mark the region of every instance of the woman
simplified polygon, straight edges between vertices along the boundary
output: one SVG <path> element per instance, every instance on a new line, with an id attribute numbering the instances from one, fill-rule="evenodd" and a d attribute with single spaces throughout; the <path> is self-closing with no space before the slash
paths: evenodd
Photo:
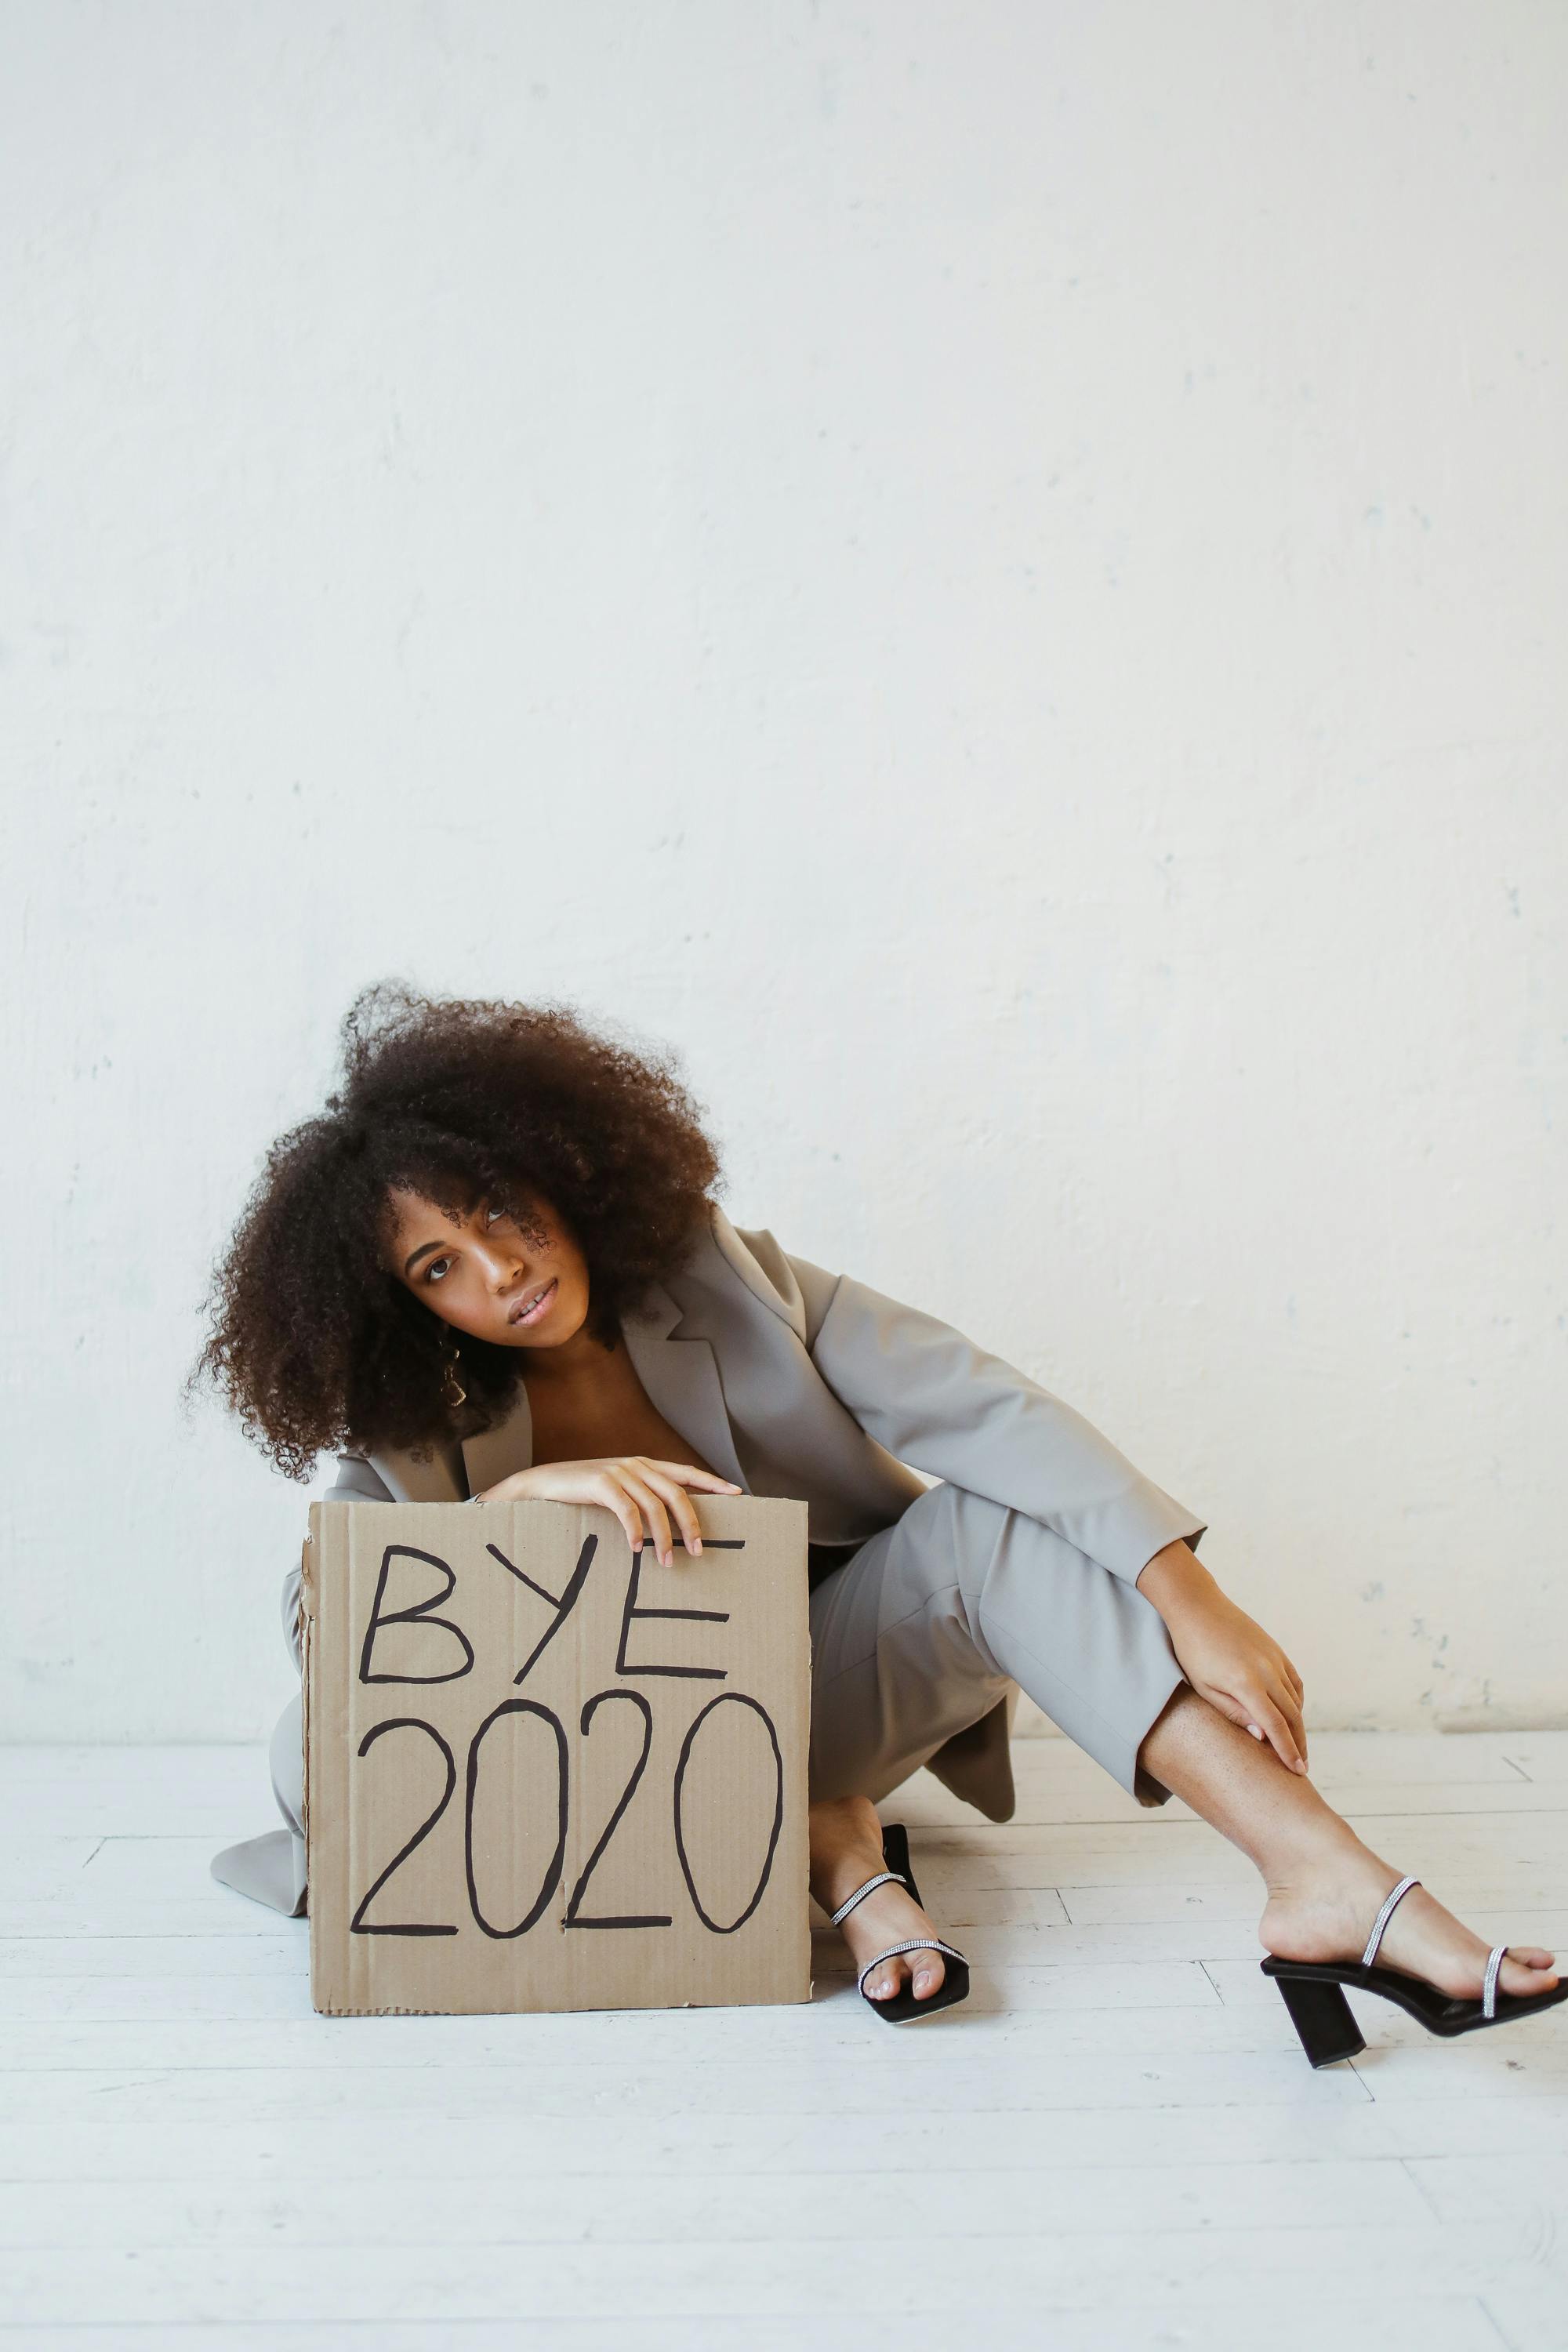
<path id="1" fill-rule="evenodd" d="M 323 1110 L 274 1147 L 219 1272 L 200 1365 L 280 1469 L 303 1480 L 323 1450 L 341 1454 L 335 1496 L 382 1499 L 534 1497 L 605 1506 L 662 1560 L 700 1541 L 693 1495 L 743 1492 L 805 1496 L 809 1507 L 813 1672 L 810 1841 L 812 1893 L 841 1923 L 866 1993 L 890 2015 L 931 2014 L 963 1976 L 884 1843 L 874 1804 L 923 1761 L 994 1819 L 1012 1811 L 1005 1729 L 1018 1687 L 1146 1804 L 1177 1794 L 1250 1856 L 1268 1891 L 1259 1934 L 1314 2063 L 1361 2046 L 1338 1986 L 1384 1991 L 1443 2033 L 1503 2021 L 1568 1996 L 1545 1950 L 1486 1947 L 1432 1897 L 1365 1847 L 1308 1779 L 1301 1680 L 1281 1647 L 1221 1591 L 1195 1557 L 1205 1524 L 1148 1480 L 1079 1414 L 938 1320 L 784 1252 L 766 1230 L 738 1232 L 710 1197 L 719 1163 L 674 1070 L 591 1032 L 565 1009 L 428 1000 L 388 987 L 362 996 L 344 1023 L 344 1081 Z M 274 1779 L 289 1830 L 218 1857 L 219 1876 L 288 1910 L 304 1908 L 298 1705 L 274 1738 Z M 298 1570 L 284 1587 L 285 1622 L 297 1654 Z"/>

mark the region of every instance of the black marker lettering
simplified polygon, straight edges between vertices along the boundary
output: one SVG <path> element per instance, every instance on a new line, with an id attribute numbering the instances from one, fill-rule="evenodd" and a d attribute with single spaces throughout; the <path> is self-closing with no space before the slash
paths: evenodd
<path id="1" fill-rule="evenodd" d="M 520 1671 L 514 1675 L 514 1685 L 521 1685 L 575 1604 L 582 1592 L 598 1541 L 596 1535 L 587 1536 L 565 1591 L 559 1600 L 504 1556 L 494 1543 L 487 1543 L 487 1550 L 514 1577 L 552 1607 L 557 1612 Z"/>
<path id="2" fill-rule="evenodd" d="M 366 1733 L 356 1752 L 363 1759 L 374 1743 L 385 1733 L 409 1728 L 421 1732 L 433 1741 L 446 1761 L 447 1783 L 437 1806 L 365 1891 L 350 1922 L 350 1933 L 409 1937 L 452 1936 L 458 1932 L 456 1925 L 403 1924 L 382 1925 L 366 1922 L 364 1915 L 371 1901 L 435 1826 L 447 1807 L 456 1785 L 456 1766 L 451 1748 L 434 1727 L 417 1718 L 396 1718 L 381 1722 Z"/>
<path id="3" fill-rule="evenodd" d="M 437 1604 L 447 1601 L 455 1588 L 456 1577 L 450 1566 L 439 1558 L 409 1546 L 394 1544 L 384 1549 L 360 1660 L 359 1677 L 363 1684 L 440 1684 L 460 1678 L 473 1669 L 474 1649 L 461 1628 L 451 1620 L 432 1614 Z M 465 1662 L 444 1675 L 399 1675 L 371 1672 L 371 1661 L 376 1635 L 385 1626 L 424 1622 L 450 1633 L 461 1646 Z M 381 1613 L 393 1558 L 397 1556 L 422 1560 L 438 1571 L 445 1580 L 443 1587 L 421 1602 L 403 1610 Z"/>
<path id="4" fill-rule="evenodd" d="M 727 1670 L 663 1664 L 627 1663 L 626 1651 L 633 1619 L 726 1622 L 731 1619 L 728 1612 L 639 1607 L 637 1599 L 639 1589 L 643 1553 L 633 1553 L 616 1655 L 616 1673 L 627 1675 L 727 1680 Z M 703 1549 L 744 1549 L 744 1539 L 704 1539 Z"/>
<path id="5" fill-rule="evenodd" d="M 468 1760 L 465 1834 L 465 1861 L 470 1906 L 476 1921 L 485 1934 L 498 1940 L 512 1939 L 527 1932 L 542 1916 L 560 1882 L 563 1868 L 568 1821 L 568 1754 L 565 1732 L 558 1717 L 548 1707 L 527 1698 L 501 1702 L 479 1725 L 470 1743 Z M 533 1714 L 550 1726 L 555 1738 L 558 1780 L 558 1838 L 535 1902 L 514 1927 L 499 1929 L 486 1919 L 479 1906 L 474 1867 L 474 1819 L 480 1748 L 487 1734 L 502 1717 L 514 1714 Z"/>
<path id="6" fill-rule="evenodd" d="M 704 1706 L 691 1724 L 681 1747 L 674 1780 L 674 1822 L 677 1853 L 692 1903 L 705 1927 L 719 1936 L 732 1934 L 754 1913 L 768 1884 L 783 1823 L 784 1809 L 784 1766 L 776 1730 L 765 1709 L 752 1697 L 738 1691 L 721 1694 Z M 734 1921 L 724 1927 L 709 1915 L 699 1895 L 685 1845 L 682 1814 L 683 1784 L 698 1731 L 717 1708 L 727 1703 L 750 1707 L 760 1717 L 768 1733 L 775 1765 L 777 1799 L 762 1871 L 752 1896 Z"/>
<path id="7" fill-rule="evenodd" d="M 586 1740 L 595 1712 L 605 1702 L 617 1701 L 632 1705 L 642 1715 L 643 1735 L 640 1754 L 621 1796 L 574 1886 L 566 1909 L 563 1924 L 566 1927 L 617 1929 L 662 1927 L 673 1924 L 670 1915 L 620 1916 L 583 1917 L 578 1910 L 590 1877 L 601 1860 L 638 1786 L 647 1762 L 653 1734 L 652 1714 L 648 1700 L 641 1693 L 614 1688 L 598 1693 L 583 1706 L 580 1730 Z"/>

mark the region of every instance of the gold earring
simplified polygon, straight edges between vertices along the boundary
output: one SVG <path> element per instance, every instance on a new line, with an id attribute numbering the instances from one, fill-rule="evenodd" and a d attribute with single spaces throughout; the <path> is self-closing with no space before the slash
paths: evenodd
<path id="1" fill-rule="evenodd" d="M 443 1387 L 443 1398 L 447 1406 L 454 1409 L 461 1405 L 467 1399 L 467 1392 L 458 1377 L 459 1352 L 457 1343 L 453 1340 L 445 1351 Z"/>

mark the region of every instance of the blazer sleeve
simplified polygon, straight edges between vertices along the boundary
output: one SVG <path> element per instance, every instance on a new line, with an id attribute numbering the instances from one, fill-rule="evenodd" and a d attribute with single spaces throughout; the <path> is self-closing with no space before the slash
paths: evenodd
<path id="1" fill-rule="evenodd" d="M 321 1499 L 391 1501 L 395 1497 L 368 1461 L 359 1455 L 344 1454 L 339 1457 L 337 1479 Z M 300 1622 L 302 1571 L 297 1564 L 286 1575 L 281 1591 L 280 1612 L 285 1639 L 297 1669 L 302 1670 L 301 1633 Z"/>
<path id="2" fill-rule="evenodd" d="M 804 1259 L 788 1258 L 804 1303 L 807 1349 L 823 1379 L 874 1440 L 908 1465 L 1033 1517 L 1112 1572 L 1133 1582 L 1152 1557 L 1174 1539 L 1185 1539 L 1194 1551 L 1208 1525 L 1145 1476 L 1086 1418 L 1024 1373 L 929 1314 L 880 1294 L 848 1276 L 835 1276 Z"/>

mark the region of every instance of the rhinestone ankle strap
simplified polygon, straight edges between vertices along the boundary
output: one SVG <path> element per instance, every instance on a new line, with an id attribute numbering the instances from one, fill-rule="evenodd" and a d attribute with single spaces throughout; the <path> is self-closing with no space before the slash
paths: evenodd
<path id="1" fill-rule="evenodd" d="M 1372 1966 L 1389 1921 L 1396 1906 L 1406 1893 L 1420 1883 L 1415 1876 L 1407 1876 L 1401 1879 L 1386 1898 L 1376 1916 L 1361 1964 L 1364 1969 Z"/>
<path id="2" fill-rule="evenodd" d="M 837 1927 L 865 1898 L 883 1885 L 894 1882 L 903 1886 L 906 1883 L 901 1874 L 891 1872 L 884 1872 L 863 1883 L 831 1916 L 830 1924 Z"/>

